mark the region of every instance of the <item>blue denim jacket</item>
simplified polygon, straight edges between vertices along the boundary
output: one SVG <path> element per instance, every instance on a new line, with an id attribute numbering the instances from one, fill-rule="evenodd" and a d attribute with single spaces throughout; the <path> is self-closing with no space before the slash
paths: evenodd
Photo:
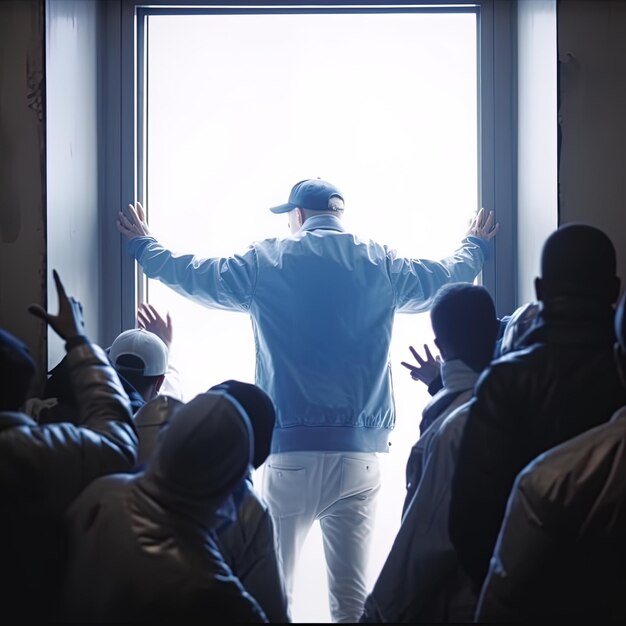
<path id="1" fill-rule="evenodd" d="M 394 426 L 395 418 L 389 355 L 394 314 L 426 312 L 438 288 L 450 282 L 471 282 L 479 274 L 491 242 L 468 236 L 453 255 L 439 261 L 402 258 L 386 246 L 359 239 L 345 230 L 337 216 L 322 214 L 309 218 L 294 237 L 266 239 L 252 244 L 243 254 L 225 258 L 198 258 L 192 255 L 175 255 L 149 236 L 130 240 L 129 249 L 149 278 L 156 278 L 179 293 L 207 307 L 248 312 L 252 320 L 256 351 L 256 382 L 275 401 L 277 414 L 271 452 L 312 450 L 380 452 L 388 451 L 388 435 Z"/>

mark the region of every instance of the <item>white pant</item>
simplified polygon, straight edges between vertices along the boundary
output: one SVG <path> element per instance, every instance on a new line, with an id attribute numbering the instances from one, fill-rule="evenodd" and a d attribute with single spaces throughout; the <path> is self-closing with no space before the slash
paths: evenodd
<path id="1" fill-rule="evenodd" d="M 359 622 L 367 594 L 366 568 L 375 515 L 376 499 L 380 486 L 380 474 L 379 461 L 375 453 L 342 452 L 290 452 L 269 455 L 264 469 L 262 491 L 275 523 L 278 547 L 290 605 L 293 595 L 293 579 L 299 552 L 314 521 L 319 519 L 322 534 L 328 581 L 331 618 L 335 622 Z"/>

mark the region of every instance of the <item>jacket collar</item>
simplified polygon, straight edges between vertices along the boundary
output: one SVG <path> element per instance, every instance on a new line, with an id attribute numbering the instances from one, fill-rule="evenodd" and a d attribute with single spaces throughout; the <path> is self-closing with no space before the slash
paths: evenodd
<path id="1" fill-rule="evenodd" d="M 479 374 L 460 359 L 455 359 L 443 362 L 441 368 L 441 375 L 444 386 L 444 388 L 450 391 L 463 390 L 472 389 L 477 381 Z"/>
<path id="2" fill-rule="evenodd" d="M 616 340 L 613 323 L 614 315 L 614 310 L 612 306 L 581 300 L 569 299 L 553 302 L 544 306 L 532 328 L 522 337 L 520 342 L 522 346 L 529 346 L 536 343 L 556 344 L 586 346 L 611 346 Z"/>
<path id="3" fill-rule="evenodd" d="M 302 234 L 305 232 L 321 229 L 328 230 L 332 230 L 340 232 L 345 232 L 345 229 L 341 223 L 340 219 L 331 214 L 321 214 L 309 218 L 306 220 L 298 232 L 298 234 Z"/>

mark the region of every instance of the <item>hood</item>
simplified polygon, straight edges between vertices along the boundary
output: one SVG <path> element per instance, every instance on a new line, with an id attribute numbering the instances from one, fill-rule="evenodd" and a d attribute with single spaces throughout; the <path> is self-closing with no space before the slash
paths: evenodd
<path id="1" fill-rule="evenodd" d="M 238 402 L 223 392 L 216 391 L 200 394 L 179 409 L 172 418 L 143 474 L 137 479 L 137 483 L 165 508 L 215 510 L 246 475 L 253 455 L 253 439 L 252 428 L 245 412 Z"/>
<path id="2" fill-rule="evenodd" d="M 235 380 L 228 380 L 211 388 L 211 390 L 223 390 L 240 403 L 244 409 L 251 423 L 254 434 L 254 450 L 253 465 L 256 470 L 265 462 L 270 452 L 272 439 L 276 416 L 274 403 L 271 399 L 261 388 L 254 384 L 242 382 Z"/>
<path id="3" fill-rule="evenodd" d="M 176 412 L 180 410 L 185 404 L 181 401 L 166 395 L 159 395 L 142 406 L 133 417 L 139 440 L 138 464 L 145 464 L 152 457 L 163 432 L 165 432 L 166 428 Z"/>

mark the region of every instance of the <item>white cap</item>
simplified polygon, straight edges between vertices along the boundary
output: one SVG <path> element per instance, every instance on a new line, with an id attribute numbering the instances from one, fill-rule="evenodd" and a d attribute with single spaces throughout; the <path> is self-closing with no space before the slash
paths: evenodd
<path id="1" fill-rule="evenodd" d="M 168 366 L 168 349 L 165 343 L 155 334 L 144 329 L 138 328 L 122 332 L 115 340 L 109 349 L 109 357 L 114 367 L 119 368 L 125 366 L 118 366 L 117 361 L 122 355 L 133 355 L 143 362 L 143 371 L 139 372 L 144 376 L 158 376 L 166 373 Z"/>

